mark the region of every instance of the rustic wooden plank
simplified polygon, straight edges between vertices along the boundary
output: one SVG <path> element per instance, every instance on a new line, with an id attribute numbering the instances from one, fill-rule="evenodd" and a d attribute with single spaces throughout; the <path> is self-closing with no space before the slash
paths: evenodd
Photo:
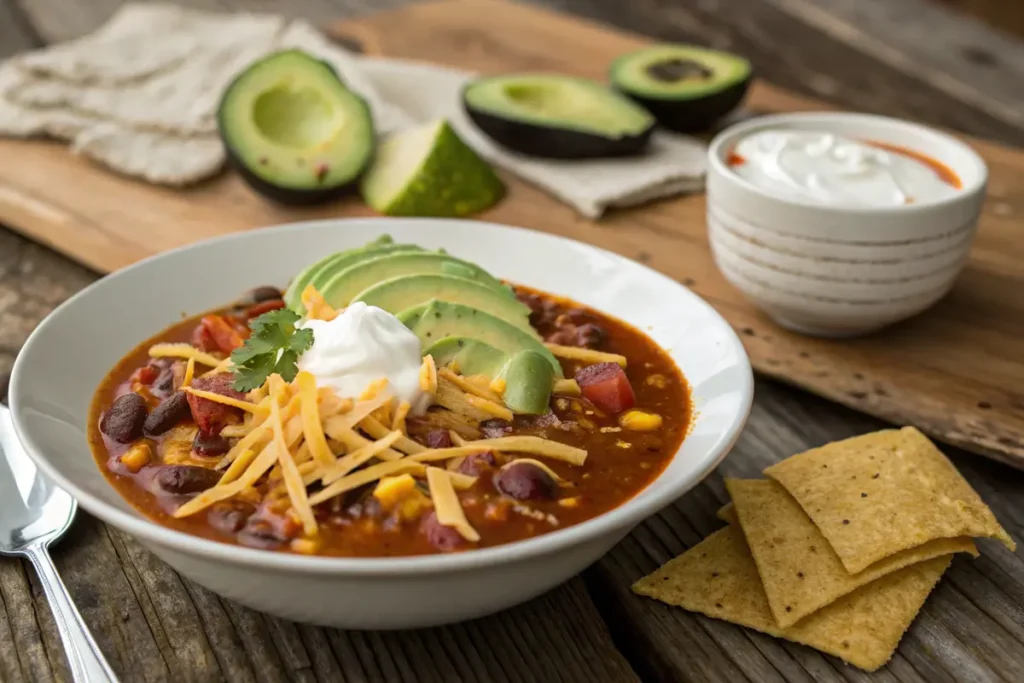
<path id="1" fill-rule="evenodd" d="M 722 524 L 713 514 L 725 499 L 720 477 L 757 477 L 766 466 L 792 454 L 829 441 L 883 427 L 874 419 L 824 404 L 812 402 L 792 390 L 760 380 L 751 421 L 733 452 L 713 477 L 659 515 L 646 521 L 628 538 L 586 574 L 593 594 L 604 597 L 598 605 L 613 628 L 613 636 L 635 666 L 642 660 L 650 667 L 643 671 L 655 679 L 711 680 L 725 672 L 729 681 L 787 680 L 948 681 L 1020 680 L 1024 673 L 1024 609 L 1024 558 L 990 542 L 980 542 L 985 557 L 976 562 L 959 556 L 912 626 L 893 661 L 886 668 L 870 676 L 805 647 L 779 641 L 631 594 L 627 589 L 631 583 L 700 540 Z M 1024 474 L 953 451 L 952 458 L 1014 536 L 1024 539 L 1024 529 L 1010 513 L 1024 488 Z M 740 646 L 744 637 L 754 646 Z"/>
<path id="2" fill-rule="evenodd" d="M 881 59 L 872 42 L 841 41 L 795 12 L 787 0 L 743 3 L 742 8 L 731 2 L 678 2 L 674 0 L 633 0 L 628 3 L 610 3 L 599 0 L 559 0 L 559 8 L 663 40 L 688 41 L 736 51 L 750 58 L 759 74 L 778 86 L 857 110 L 907 117 L 981 136 L 1024 145 L 1024 134 L 1013 115 L 1008 121 L 959 98 L 958 94 L 946 93 Z M 905 48 L 899 26 L 886 35 L 887 54 L 902 56 L 896 61 L 905 62 L 921 57 L 912 44 Z M 1000 110 L 1005 118 L 1021 94 L 1021 83 L 1004 84 L 1014 95 L 1005 101 Z M 930 32 L 932 26 L 922 17 L 914 20 L 922 32 Z M 990 102 L 1002 97 L 999 90 L 984 93 Z M 973 68 L 965 60 L 959 69 L 966 74 Z M 871 25 L 857 23 L 863 32 L 871 34 Z M 812 0 L 798 0 L 804 7 Z M 975 70 L 981 74 L 985 67 L 977 66 Z M 936 50 L 946 44 L 937 42 Z"/>

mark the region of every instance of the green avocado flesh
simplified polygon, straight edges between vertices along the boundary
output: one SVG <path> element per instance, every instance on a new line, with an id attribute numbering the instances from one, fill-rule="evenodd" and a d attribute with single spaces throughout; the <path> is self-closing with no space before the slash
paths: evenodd
<path id="1" fill-rule="evenodd" d="M 397 317 L 418 336 L 425 348 L 447 337 L 468 337 L 488 344 L 509 355 L 528 350 L 537 352 L 548 362 L 556 376 L 561 377 L 562 371 L 560 363 L 537 337 L 496 317 L 469 306 L 443 301 L 434 300 L 401 312 Z"/>
<path id="2" fill-rule="evenodd" d="M 518 74 L 477 79 L 464 90 L 463 96 L 466 107 L 477 113 L 539 126 L 589 133 L 611 138 L 638 135 L 648 130 L 654 123 L 653 117 L 646 110 L 601 84 L 581 78 L 549 74 Z"/>
<path id="3" fill-rule="evenodd" d="M 506 405 L 515 412 L 527 414 L 541 414 L 547 411 L 554 379 L 553 369 L 545 356 L 535 350 L 526 350 L 510 355 L 484 342 L 468 337 L 448 337 L 427 347 L 423 354 L 431 355 L 438 366 L 444 366 L 455 361 L 462 375 L 481 375 L 505 380 L 506 386 L 503 398 Z"/>
<path id="4" fill-rule="evenodd" d="M 419 249 L 413 245 L 395 245 L 392 238 L 388 235 L 384 235 L 361 247 L 333 253 L 307 267 L 292 279 L 286 291 L 284 299 L 288 307 L 300 313 L 305 312 L 301 300 L 302 293 L 318 274 L 330 268 L 332 264 L 345 260 L 346 266 L 364 258 L 369 258 L 368 255 L 382 249 L 405 247 L 412 250 Z"/>
<path id="5" fill-rule="evenodd" d="M 610 77 L 614 86 L 621 91 L 647 98 L 678 100 L 696 99 L 715 94 L 747 80 L 751 74 L 751 64 L 741 57 L 725 52 L 685 45 L 662 45 L 644 49 L 619 57 L 611 66 Z"/>
<path id="6" fill-rule="evenodd" d="M 489 208 L 504 195 L 505 187 L 489 165 L 461 140 L 445 119 L 394 134 L 380 145 L 372 165 L 361 181 L 361 192 L 365 201 L 380 213 L 395 216 L 461 217 Z"/>
<path id="7" fill-rule="evenodd" d="M 529 323 L 530 310 L 518 300 L 499 290 L 471 279 L 441 273 L 400 276 L 383 281 L 363 291 L 354 299 L 395 314 L 434 299 L 470 306 L 499 318 L 535 336 L 536 332 Z"/>
<path id="8" fill-rule="evenodd" d="M 345 307 L 365 290 L 385 280 L 408 275 L 427 274 L 446 274 L 473 280 L 490 287 L 498 293 L 511 299 L 515 296 L 511 291 L 485 271 L 474 264 L 444 254 L 431 252 L 400 252 L 369 259 L 337 271 L 324 284 L 320 292 L 328 303 L 335 308 Z"/>
<path id="9" fill-rule="evenodd" d="M 370 162 L 375 144 L 375 134 L 370 110 L 360 97 L 348 89 L 328 64 L 300 50 L 288 50 L 273 54 L 255 63 L 238 76 L 225 92 L 218 111 L 218 127 L 230 155 L 253 187 L 275 199 L 300 201 L 305 196 L 324 196 L 353 182 Z"/>

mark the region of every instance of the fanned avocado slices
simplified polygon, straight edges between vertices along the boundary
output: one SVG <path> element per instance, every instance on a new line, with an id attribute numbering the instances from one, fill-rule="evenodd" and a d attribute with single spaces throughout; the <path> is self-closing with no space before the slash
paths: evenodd
<path id="1" fill-rule="evenodd" d="M 355 297 L 354 301 L 360 301 L 395 314 L 434 299 L 471 306 L 502 319 L 534 336 L 538 335 L 529 322 L 530 310 L 523 304 L 503 291 L 470 279 L 442 273 L 432 273 L 401 276 L 385 280 L 368 288 Z"/>
<path id="2" fill-rule="evenodd" d="M 474 280 L 492 288 L 510 298 L 514 297 L 513 293 L 499 281 L 478 266 L 446 254 L 430 252 L 399 252 L 358 262 L 337 272 L 324 283 L 320 291 L 327 302 L 336 308 L 345 307 L 364 290 L 384 280 L 406 275 L 425 274 L 447 274 Z"/>
<path id="3" fill-rule="evenodd" d="M 537 337 L 496 317 L 469 306 L 443 301 L 433 300 L 429 302 L 401 312 L 397 317 L 419 337 L 424 348 L 448 337 L 467 337 L 486 343 L 511 356 L 521 351 L 530 350 L 537 352 L 549 363 L 556 376 L 562 377 L 562 369 L 559 362 Z"/>
<path id="4" fill-rule="evenodd" d="M 610 79 L 614 87 L 627 95 L 653 113 L 662 126 L 680 132 L 692 132 L 705 130 L 737 107 L 744 97 L 752 78 L 751 64 L 745 59 L 731 53 L 682 44 L 667 44 L 642 49 L 625 55 L 614 61 L 610 69 Z"/>
<path id="5" fill-rule="evenodd" d="M 555 375 L 547 357 L 534 350 L 524 350 L 510 355 L 485 342 L 470 337 L 448 337 L 427 347 L 423 355 L 431 355 L 438 366 L 445 366 L 454 361 L 463 375 L 484 375 L 493 379 L 505 380 L 504 403 L 515 412 L 526 414 L 541 414 L 547 411 Z"/>

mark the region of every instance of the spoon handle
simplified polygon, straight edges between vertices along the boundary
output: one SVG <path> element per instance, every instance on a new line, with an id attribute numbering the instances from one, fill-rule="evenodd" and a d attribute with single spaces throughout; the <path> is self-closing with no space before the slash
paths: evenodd
<path id="1" fill-rule="evenodd" d="M 25 553 L 35 567 L 53 613 L 67 656 L 74 683 L 117 683 L 118 679 L 111 669 L 86 626 L 58 574 L 46 547 L 42 545 L 33 545 L 25 549 Z"/>

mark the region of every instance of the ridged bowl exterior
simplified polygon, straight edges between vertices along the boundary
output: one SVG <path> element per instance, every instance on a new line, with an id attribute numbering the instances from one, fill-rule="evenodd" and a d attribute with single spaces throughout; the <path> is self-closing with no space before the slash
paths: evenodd
<path id="1" fill-rule="evenodd" d="M 983 199 L 987 175 L 984 163 L 971 149 L 953 138 L 921 126 L 883 117 L 837 113 L 784 115 L 760 118 L 731 128 L 716 137 L 711 146 L 707 184 L 707 221 L 709 241 L 714 260 L 726 279 L 779 324 L 799 332 L 820 336 L 849 336 L 872 332 L 925 311 L 949 292 L 967 261 Z M 959 173 L 964 187 L 949 201 L 880 209 L 847 208 L 804 202 L 773 195 L 757 188 L 731 171 L 724 160 L 740 138 L 767 127 L 823 129 L 852 137 L 900 145 L 929 154 Z"/>

